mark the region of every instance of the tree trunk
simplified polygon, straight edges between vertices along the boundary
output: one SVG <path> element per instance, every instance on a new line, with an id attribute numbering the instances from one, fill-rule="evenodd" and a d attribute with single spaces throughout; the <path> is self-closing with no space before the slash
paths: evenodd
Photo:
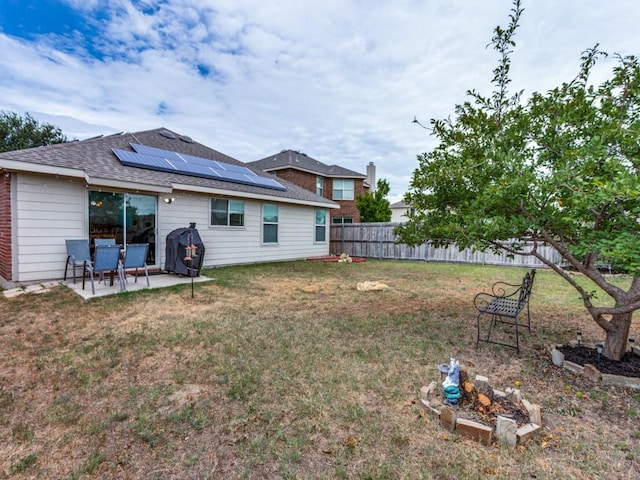
<path id="1" fill-rule="evenodd" d="M 626 352 L 627 343 L 632 317 L 632 313 L 626 313 L 624 314 L 614 315 L 609 323 L 611 328 L 606 331 L 606 336 L 603 351 L 603 355 L 611 360 L 620 361 Z"/>

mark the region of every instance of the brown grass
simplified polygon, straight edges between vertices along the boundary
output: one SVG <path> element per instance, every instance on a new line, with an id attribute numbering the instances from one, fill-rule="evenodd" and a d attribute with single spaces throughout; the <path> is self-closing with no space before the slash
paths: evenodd
<path id="1" fill-rule="evenodd" d="M 466 478 L 608 478 L 631 479 L 640 477 L 639 391 L 596 386 L 552 366 L 545 350 L 549 344 L 570 341 L 580 326 L 586 342 L 602 339 L 602 333 L 589 320 L 574 293 L 550 272 L 539 271 L 532 299 L 533 333 L 523 335 L 523 351 L 518 357 L 512 349 L 484 345 L 476 350 L 473 296 L 499 279 L 518 283 L 525 270 L 456 265 L 368 261 L 361 264 L 327 264 L 307 262 L 224 268 L 204 272 L 217 281 L 197 285 L 193 300 L 189 286 L 101 298 L 85 303 L 62 287 L 43 295 L 23 295 L 12 300 L 0 299 L 0 475 L 15 478 L 107 478 L 130 479 L 274 478 L 443 479 Z M 444 432 L 434 418 L 423 414 L 417 402 L 419 387 L 439 378 L 435 365 L 456 357 L 471 374 L 486 374 L 497 389 L 520 381 L 525 397 L 543 407 L 544 430 L 533 443 L 514 449 L 497 444 L 487 448 L 461 436 Z M 357 292 L 357 281 L 381 281 L 391 288 L 380 292 Z M 640 328 L 636 321 L 632 332 L 639 338 Z"/>

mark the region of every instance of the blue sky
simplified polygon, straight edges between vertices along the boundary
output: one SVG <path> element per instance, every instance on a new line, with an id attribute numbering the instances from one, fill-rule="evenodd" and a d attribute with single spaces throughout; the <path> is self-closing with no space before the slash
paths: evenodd
<path id="1" fill-rule="evenodd" d="M 505 25 L 512 5 L 511 0 L 397 0 L 391 1 L 331 0 L 0 0 L 0 110 L 31 113 L 37 119 L 60 126 L 67 136 L 80 139 L 101 134 L 167 127 L 242 161 L 253 161 L 285 149 L 299 150 L 327 164 L 337 164 L 365 174 L 370 160 L 377 165 L 377 177 L 390 180 L 392 201 L 399 200 L 408 187 L 418 155 L 434 147 L 434 137 L 411 121 L 416 116 L 424 123 L 449 116 L 470 88 L 489 94 L 491 74 L 498 58 L 487 46 L 496 25 Z M 604 51 L 639 55 L 638 26 L 640 3 L 635 0 L 523 0 L 525 10 L 517 36 L 512 68 L 513 86 L 526 92 L 544 91 L 576 76 L 581 52 L 599 43 Z M 604 60 L 595 72 L 595 80 L 607 78 L 613 63 Z"/>

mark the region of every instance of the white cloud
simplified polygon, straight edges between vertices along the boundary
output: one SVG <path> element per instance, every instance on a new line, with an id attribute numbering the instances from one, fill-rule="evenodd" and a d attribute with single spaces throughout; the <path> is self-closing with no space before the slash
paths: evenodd
<path id="1" fill-rule="evenodd" d="M 411 121 L 415 115 L 426 125 L 430 118 L 445 118 L 473 87 L 487 94 L 497 55 L 486 47 L 497 24 L 505 25 L 512 5 L 510 0 L 475 2 L 452 0 L 369 2 L 361 0 L 258 1 L 171 0 L 161 3 L 146 1 L 66 0 L 87 15 L 95 30 L 94 44 L 105 58 L 93 58 L 78 53 L 86 46 L 75 36 L 79 48 L 54 51 L 51 36 L 35 43 L 0 35 L 0 109 L 39 114 L 68 131 L 85 132 L 86 136 L 113 131 L 130 131 L 166 126 L 241 160 L 252 161 L 289 147 L 300 150 L 321 161 L 365 173 L 369 161 L 376 162 L 378 178 L 390 179 L 392 200 L 398 200 L 407 188 L 418 155 L 433 146 L 434 138 Z M 636 21 L 640 16 L 640 4 L 631 0 L 565 0 L 528 0 L 516 39 L 518 43 L 513 56 L 513 84 L 516 89 L 545 90 L 575 76 L 581 51 L 599 42 L 604 50 L 636 54 Z M 596 73 L 603 79 L 610 65 Z M 197 68 L 210 70 L 204 77 Z"/>

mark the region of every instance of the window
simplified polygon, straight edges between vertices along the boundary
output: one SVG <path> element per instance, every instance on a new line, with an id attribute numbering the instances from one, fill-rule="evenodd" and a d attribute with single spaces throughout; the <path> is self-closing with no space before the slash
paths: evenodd
<path id="1" fill-rule="evenodd" d="M 354 180 L 334 179 L 333 182 L 333 200 L 354 200 Z"/>
<path id="2" fill-rule="evenodd" d="M 316 179 L 316 194 L 319 196 L 323 196 L 323 177 L 319 176 L 317 176 Z"/>
<path id="3" fill-rule="evenodd" d="M 353 223 L 353 218 L 349 217 L 335 217 L 332 219 L 332 223 L 335 224 L 349 224 Z"/>
<path id="4" fill-rule="evenodd" d="M 218 198 L 211 198 L 211 225 L 238 226 L 244 226 L 244 201 L 230 200 Z"/>
<path id="5" fill-rule="evenodd" d="M 270 204 L 263 204 L 262 212 L 263 210 L 263 243 L 278 243 L 278 205 Z"/>
<path id="6" fill-rule="evenodd" d="M 322 209 L 316 209 L 315 222 L 315 242 L 326 242 L 326 218 L 327 214 L 326 210 Z"/>

